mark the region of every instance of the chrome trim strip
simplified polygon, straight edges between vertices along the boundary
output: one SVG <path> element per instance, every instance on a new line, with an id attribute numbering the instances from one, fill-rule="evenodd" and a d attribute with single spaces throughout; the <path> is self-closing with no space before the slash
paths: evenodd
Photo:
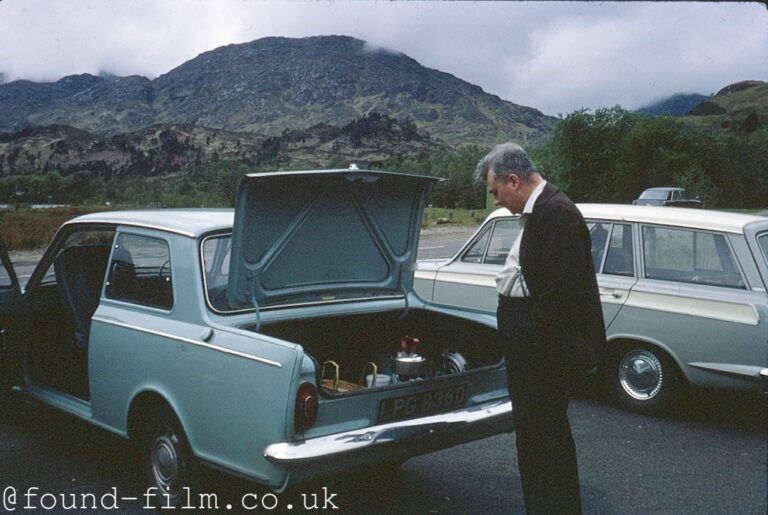
<path id="1" fill-rule="evenodd" d="M 471 426 L 497 422 L 502 423 L 508 417 L 511 428 L 513 410 L 510 400 L 497 400 L 482 405 L 420 418 L 400 421 L 293 442 L 282 442 L 267 446 L 263 455 L 272 462 L 293 464 L 337 456 L 346 453 L 370 448 L 374 446 L 402 441 L 452 430 L 460 432 L 468 430 Z"/>
<path id="2" fill-rule="evenodd" d="M 177 341 L 194 345 L 216 351 L 235 356 L 265 364 L 279 368 L 282 368 L 282 364 L 278 362 L 228 349 L 199 341 L 144 328 L 137 326 L 103 318 L 94 316 L 92 320 L 115 326 L 137 331 Z"/>
<path id="3" fill-rule="evenodd" d="M 90 220 L 79 220 L 75 219 L 63 223 L 62 226 L 74 224 L 76 225 L 91 224 L 108 224 L 114 227 L 125 226 L 143 228 L 167 232 L 192 238 L 197 238 L 194 233 L 171 228 L 142 223 L 114 220 L 100 220 L 96 219 Z"/>
<path id="4" fill-rule="evenodd" d="M 692 362 L 687 364 L 691 367 L 706 371 L 720 374 L 741 379 L 756 380 L 763 380 L 768 379 L 768 369 L 758 367 L 750 365 L 744 365 L 720 363 Z"/>
<path id="5" fill-rule="evenodd" d="M 495 276 L 491 275 L 482 275 L 463 272 L 456 272 L 443 270 L 437 272 L 436 282 L 453 283 L 463 284 L 469 286 L 489 287 L 495 290 L 497 286 Z"/>
<path id="6" fill-rule="evenodd" d="M 669 313 L 687 315 L 754 326 L 759 325 L 760 319 L 757 309 L 751 304 L 696 298 L 665 293 L 655 293 L 636 290 L 631 290 L 624 306 Z"/>

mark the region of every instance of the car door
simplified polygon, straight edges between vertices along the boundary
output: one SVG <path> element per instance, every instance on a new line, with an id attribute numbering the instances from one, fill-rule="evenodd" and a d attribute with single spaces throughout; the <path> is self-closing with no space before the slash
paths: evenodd
<path id="1" fill-rule="evenodd" d="M 510 249 L 520 231 L 518 217 L 505 217 L 495 219 L 482 230 L 447 264 L 439 269 L 436 274 L 433 292 L 433 303 L 470 308 L 495 313 L 497 305 L 496 285 L 495 278 L 503 266 Z"/>
<path id="2" fill-rule="evenodd" d="M 19 283 L 11 262 L 4 242 L 0 238 L 0 386 L 4 390 L 8 386 L 9 370 L 11 360 L 10 349 L 10 329 L 17 311 L 20 304 L 21 296 Z"/>
<path id="3" fill-rule="evenodd" d="M 596 271 L 605 325 L 608 330 L 625 303 L 633 286 L 637 283 L 635 262 L 636 262 L 633 225 L 629 223 L 616 223 L 608 221 L 589 220 L 588 225 L 592 241 L 592 250 L 593 264 Z"/>
<path id="4" fill-rule="evenodd" d="M 753 258 L 747 253 L 739 257 L 734 251 L 736 245 L 743 246 L 743 236 L 715 231 L 642 224 L 640 228 L 642 239 L 642 273 L 627 302 L 625 309 L 633 313 L 625 321 L 627 331 L 639 332 L 662 344 L 681 366 L 689 365 L 685 374 L 695 383 L 716 385 L 716 375 L 720 375 L 719 383 L 724 385 L 733 377 L 743 374 L 747 366 L 751 371 L 765 366 L 766 330 L 761 316 L 765 303 L 765 292 L 762 284 L 751 284 L 744 272 L 747 266 L 754 267 Z"/>

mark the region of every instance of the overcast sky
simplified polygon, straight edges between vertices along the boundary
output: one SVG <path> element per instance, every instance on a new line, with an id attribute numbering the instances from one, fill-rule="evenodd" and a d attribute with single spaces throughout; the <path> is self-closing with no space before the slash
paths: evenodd
<path id="1" fill-rule="evenodd" d="M 241 0 L 0 0 L 0 71 L 7 81 L 23 78 L 38 81 L 53 81 L 70 74 L 107 72 L 118 75 L 140 74 L 153 79 L 203 52 L 226 44 L 246 42 L 268 36 L 348 35 L 409 55 L 425 66 L 453 74 L 507 100 L 539 109 L 548 114 L 568 113 L 576 109 L 620 105 L 631 110 L 678 92 L 713 93 L 731 83 L 751 79 L 768 81 L 768 10 L 760 3 L 436 2 L 372 2 L 362 1 L 278 2 Z"/>

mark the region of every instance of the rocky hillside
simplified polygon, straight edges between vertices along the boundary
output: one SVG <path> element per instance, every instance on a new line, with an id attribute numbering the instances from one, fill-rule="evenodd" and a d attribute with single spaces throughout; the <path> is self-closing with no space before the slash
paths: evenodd
<path id="1" fill-rule="evenodd" d="M 669 115 L 672 116 L 683 116 L 694 107 L 707 100 L 707 96 L 699 94 L 677 94 L 670 97 L 657 101 L 637 110 L 637 112 L 651 116 Z"/>
<path id="2" fill-rule="evenodd" d="M 762 126 L 768 125 L 768 83 L 760 81 L 744 81 L 727 86 L 714 95 L 690 110 L 682 120 L 698 128 L 718 129 L 737 128 L 751 132 Z"/>
<path id="3" fill-rule="evenodd" d="M 287 130 L 277 136 L 268 137 L 200 127 L 193 125 L 157 124 L 129 133 L 109 137 L 96 135 L 67 125 L 56 125 L 24 129 L 16 132 L 0 133 L 0 176 L 34 175 L 56 172 L 63 177 L 82 170 L 92 177 L 115 178 L 128 175 L 151 176 L 164 175 L 201 164 L 224 163 L 277 167 L 284 164 L 300 164 L 310 167 L 322 167 L 334 159 L 341 164 L 353 162 L 366 166 L 405 156 L 425 156 L 445 146 L 418 135 L 414 126 L 398 122 L 382 115 L 372 114 L 339 128 L 328 124 L 319 124 L 304 130 Z"/>
<path id="4" fill-rule="evenodd" d="M 343 36 L 320 36 L 300 39 L 266 38 L 249 43 L 225 46 L 202 54 L 154 80 L 136 76 L 119 78 L 84 75 L 66 77 L 54 83 L 13 82 L 0 84 L 0 130 L 17 131 L 29 126 L 65 124 L 103 136 L 132 132 L 154 124 L 180 124 L 239 132 L 252 132 L 269 136 L 279 135 L 286 129 L 304 129 L 322 123 L 340 127 L 373 111 L 414 123 L 420 132 L 454 145 L 466 143 L 492 144 L 512 138 L 525 142 L 540 142 L 550 135 L 556 120 L 534 109 L 503 100 L 449 74 L 427 68 L 402 53 L 371 49 L 361 40 Z"/>

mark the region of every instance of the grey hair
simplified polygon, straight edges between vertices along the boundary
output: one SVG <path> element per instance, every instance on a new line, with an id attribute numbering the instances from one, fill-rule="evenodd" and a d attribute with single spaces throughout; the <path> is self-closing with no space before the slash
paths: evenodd
<path id="1" fill-rule="evenodd" d="M 534 174 L 538 172 L 532 160 L 523 148 L 515 143 L 509 142 L 496 146 L 485 156 L 478 162 L 473 175 L 474 180 L 478 182 L 482 182 L 486 180 L 489 170 L 493 170 L 495 176 L 500 178 L 505 177 L 513 173 L 517 175 L 521 180 L 526 181 Z"/>

